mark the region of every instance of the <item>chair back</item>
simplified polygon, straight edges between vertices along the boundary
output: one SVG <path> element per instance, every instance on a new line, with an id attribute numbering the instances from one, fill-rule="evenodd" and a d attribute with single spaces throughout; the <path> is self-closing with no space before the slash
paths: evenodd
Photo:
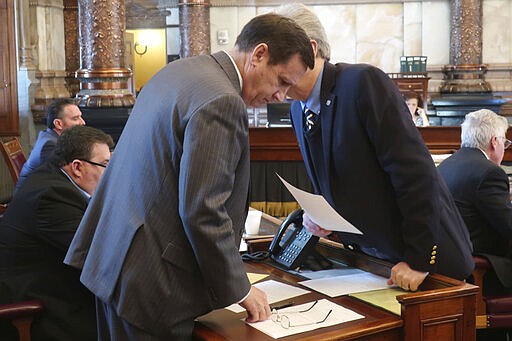
<path id="1" fill-rule="evenodd" d="M 3 137 L 0 145 L 0 149 L 8 167 L 12 178 L 14 183 L 16 184 L 18 180 L 20 172 L 23 166 L 27 159 L 23 151 L 18 137 L 9 137 L 4 139 Z"/>
<path id="2" fill-rule="evenodd" d="M 31 301 L 24 301 L 8 304 L 0 304 L 0 320 L 10 321 L 13 326 L 17 329 L 18 333 L 19 341 L 31 341 L 31 325 L 34 317 L 42 313 L 44 309 L 43 301 L 37 300 L 33 300 Z"/>
<path id="3" fill-rule="evenodd" d="M 512 295 L 487 296 L 483 294 L 483 280 L 486 273 L 493 270 L 489 261 L 484 256 L 473 256 L 475 263 L 475 267 L 472 273 L 474 284 L 479 287 L 476 300 L 476 329 L 493 328 L 512 328 Z"/>

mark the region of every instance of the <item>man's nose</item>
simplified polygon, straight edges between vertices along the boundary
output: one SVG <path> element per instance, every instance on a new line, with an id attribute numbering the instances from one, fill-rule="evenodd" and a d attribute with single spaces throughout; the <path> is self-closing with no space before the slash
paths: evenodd
<path id="1" fill-rule="evenodd" d="M 279 90 L 275 93 L 274 93 L 273 97 L 276 101 L 281 102 L 285 100 L 286 96 L 286 94 L 289 88 L 284 89 L 286 90 Z"/>

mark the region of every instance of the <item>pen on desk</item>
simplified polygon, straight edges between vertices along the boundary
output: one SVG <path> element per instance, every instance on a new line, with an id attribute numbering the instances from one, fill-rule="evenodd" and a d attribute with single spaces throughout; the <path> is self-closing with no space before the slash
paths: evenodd
<path id="1" fill-rule="evenodd" d="M 294 305 L 294 302 L 291 301 L 280 305 L 272 306 L 271 304 L 270 309 L 273 310 L 278 310 L 286 308 Z"/>

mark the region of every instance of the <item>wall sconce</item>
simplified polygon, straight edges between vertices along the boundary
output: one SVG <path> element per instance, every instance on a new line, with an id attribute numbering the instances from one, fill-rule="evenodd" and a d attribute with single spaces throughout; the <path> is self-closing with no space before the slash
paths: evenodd
<path id="1" fill-rule="evenodd" d="M 142 45 L 137 42 L 135 42 L 134 47 L 135 53 L 141 56 L 145 54 L 147 52 L 148 46 L 146 45 Z M 138 49 L 138 47 L 141 47 L 141 53 Z"/>

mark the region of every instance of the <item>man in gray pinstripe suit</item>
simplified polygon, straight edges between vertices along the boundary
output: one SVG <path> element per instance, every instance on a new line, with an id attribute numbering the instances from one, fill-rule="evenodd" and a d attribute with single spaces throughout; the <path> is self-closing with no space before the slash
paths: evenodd
<path id="1" fill-rule="evenodd" d="M 109 164 L 75 236 L 65 260 L 67 264 L 82 269 L 81 281 L 96 295 L 99 340 L 177 340 L 191 338 L 194 318 L 215 309 L 239 302 L 247 311 L 249 321 L 265 320 L 271 315 L 265 294 L 249 284 L 238 250 L 246 214 L 249 177 L 249 153 L 247 105 L 260 106 L 267 102 L 282 101 L 290 86 L 296 83 L 315 62 L 308 35 L 292 21 L 273 13 L 253 18 L 241 31 L 233 50 L 175 61 L 166 66 L 145 85 L 139 96 Z"/>

